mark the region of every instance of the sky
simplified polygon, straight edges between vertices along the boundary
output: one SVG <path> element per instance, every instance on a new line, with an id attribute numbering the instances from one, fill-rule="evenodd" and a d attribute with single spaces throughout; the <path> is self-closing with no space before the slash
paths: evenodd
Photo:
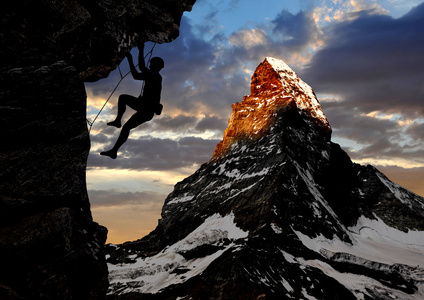
<path id="1" fill-rule="evenodd" d="M 256 67 L 268 56 L 283 60 L 307 83 L 312 87 L 333 130 L 332 141 L 341 145 L 355 163 L 372 164 L 393 181 L 424 197 L 424 2 L 420 0 L 300 0 L 296 1 L 268 0 L 261 1 L 245 0 L 197 0 L 191 12 L 185 12 L 181 20 L 180 35 L 174 42 L 163 44 L 146 43 L 145 53 L 153 48 L 153 55 L 164 58 L 162 98 L 163 110 L 161 115 L 131 131 L 130 139 L 123 145 L 116 161 L 98 153 L 111 149 L 120 131 L 105 124 L 115 118 L 117 98 L 121 94 L 140 95 L 142 81 L 133 80 L 131 75 L 124 78 L 90 131 L 91 147 L 87 169 L 87 186 L 94 220 L 109 229 L 108 243 L 116 243 L 137 240 L 151 232 L 157 225 L 163 203 L 175 184 L 194 173 L 202 164 L 210 160 L 217 143 L 221 140 L 232 110 L 231 104 L 242 101 L 244 95 L 249 94 L 251 77 Z M 108 78 L 92 83 L 86 83 L 87 99 L 87 119 L 93 119 L 121 78 L 119 70 L 114 70 Z M 125 58 L 119 67 L 123 75 L 130 71 Z M 138 51 L 135 47 L 131 52 L 137 64 Z M 124 116 L 124 122 L 134 112 L 129 108 Z"/>

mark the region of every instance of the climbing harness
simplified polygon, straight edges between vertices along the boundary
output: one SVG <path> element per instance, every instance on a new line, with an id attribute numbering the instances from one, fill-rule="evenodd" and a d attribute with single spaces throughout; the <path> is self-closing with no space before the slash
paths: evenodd
<path id="1" fill-rule="evenodd" d="M 118 64 L 118 68 L 121 79 L 120 79 L 115 87 L 95 117 L 91 122 L 89 119 L 86 119 L 87 123 L 89 126 L 89 134 L 91 131 L 92 127 L 104 108 L 107 104 L 110 99 L 125 77 L 127 77 L 131 72 L 132 71 L 128 71 L 125 75 L 122 75 L 122 73 L 119 65 Z M 144 61 L 148 55 L 150 57 L 149 58 L 147 62 L 147 66 L 148 66 L 152 57 L 153 51 L 156 45 L 156 43 L 154 43 L 154 44 L 149 52 L 144 56 Z M 143 81 L 142 87 L 141 89 L 140 96 L 142 96 L 144 88 L 145 82 Z M 134 67 L 138 67 L 139 64 L 138 64 Z"/>

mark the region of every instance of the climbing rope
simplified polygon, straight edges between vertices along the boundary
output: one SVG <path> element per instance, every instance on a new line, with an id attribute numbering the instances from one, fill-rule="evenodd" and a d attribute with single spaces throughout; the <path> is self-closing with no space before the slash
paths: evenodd
<path id="1" fill-rule="evenodd" d="M 89 134 L 91 131 L 92 127 L 99 116 L 118 87 L 125 77 L 127 77 L 131 72 L 132 71 L 128 71 L 125 75 L 122 75 L 122 73 L 119 65 L 118 64 L 118 68 L 120 75 L 121 79 L 120 79 L 103 105 L 93 120 L 91 121 L 88 119 L 86 119 L 87 123 L 89 126 Z M 149 52 L 144 56 L 144 61 L 148 55 L 150 57 L 149 58 L 147 62 L 147 66 L 148 66 L 152 57 L 153 51 L 156 45 L 156 43 L 154 43 L 154 44 Z M 145 82 L 143 81 L 142 87 L 141 89 L 140 96 L 142 95 L 144 88 Z M 139 65 L 138 63 L 135 67 L 136 67 L 140 66 Z"/>

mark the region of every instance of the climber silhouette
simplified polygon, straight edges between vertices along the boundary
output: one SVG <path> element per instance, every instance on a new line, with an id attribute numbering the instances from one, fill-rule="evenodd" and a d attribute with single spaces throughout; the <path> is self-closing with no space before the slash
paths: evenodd
<path id="1" fill-rule="evenodd" d="M 126 56 L 129 63 L 131 74 L 135 80 L 144 80 L 145 84 L 143 93 L 138 97 L 125 94 L 119 96 L 117 117 L 114 121 L 107 123 L 107 125 L 119 128 L 121 127 L 121 119 L 126 110 L 126 106 L 128 106 L 136 111 L 123 126 L 119 136 L 115 144 L 111 150 L 101 152 L 100 155 L 108 156 L 113 159 L 116 159 L 118 150 L 127 140 L 131 130 L 144 123 L 151 120 L 155 114 L 160 115 L 163 107 L 160 103 L 161 90 L 162 86 L 162 78 L 159 73 L 162 68 L 164 68 L 164 62 L 162 58 L 158 57 L 153 57 L 150 61 L 150 68 L 146 68 L 144 60 L 144 44 L 139 47 L 139 66 L 141 73 L 137 71 L 134 65 L 133 58 L 129 52 Z"/>

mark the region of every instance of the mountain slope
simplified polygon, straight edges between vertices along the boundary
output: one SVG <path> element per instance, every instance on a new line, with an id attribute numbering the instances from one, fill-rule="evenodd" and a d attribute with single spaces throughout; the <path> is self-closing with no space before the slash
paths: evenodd
<path id="1" fill-rule="evenodd" d="M 125 299 L 246 299 L 342 299 L 419 299 L 424 297 L 424 264 L 424 199 L 394 184 L 373 167 L 353 164 L 347 155 L 338 145 L 331 142 L 331 129 L 311 88 L 305 83 L 283 62 L 272 58 L 266 58 L 258 67 L 252 77 L 251 94 L 235 105 L 222 141 L 217 147 L 212 159 L 192 175 L 176 185 L 174 190 L 166 199 L 158 227 L 146 237 L 138 241 L 117 246 L 109 245 L 110 298 Z"/>

